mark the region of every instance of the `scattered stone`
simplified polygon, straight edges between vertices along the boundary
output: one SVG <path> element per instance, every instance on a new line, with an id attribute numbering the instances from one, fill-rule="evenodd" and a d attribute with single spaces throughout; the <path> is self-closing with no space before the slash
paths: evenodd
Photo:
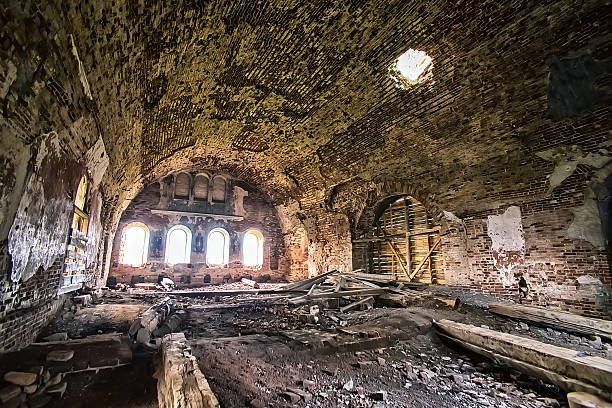
<path id="1" fill-rule="evenodd" d="M 453 374 L 452 373 L 451 378 L 456 384 L 461 385 L 464 383 L 464 379 L 462 375 L 458 374 Z"/>
<path id="2" fill-rule="evenodd" d="M 0 388 L 0 400 L 3 404 L 14 398 L 18 397 L 21 392 L 21 388 L 15 385 L 9 385 L 4 387 Z"/>
<path id="3" fill-rule="evenodd" d="M 27 386 L 23 387 L 23 391 L 27 394 L 32 394 L 36 392 L 38 388 L 38 386 L 35 382 L 34 384 Z"/>
<path id="4" fill-rule="evenodd" d="M 72 359 L 74 355 L 74 351 L 72 350 L 53 350 L 47 354 L 47 361 L 60 362 L 66 362 Z"/>
<path id="5" fill-rule="evenodd" d="M 320 310 L 318 305 L 314 305 L 310 307 L 310 313 L 311 315 L 315 315 L 319 314 Z"/>
<path id="6" fill-rule="evenodd" d="M 351 379 L 343 385 L 343 389 L 347 391 L 352 391 L 354 386 L 353 380 Z"/>
<path id="7" fill-rule="evenodd" d="M 304 388 L 309 390 L 313 390 L 315 386 L 315 382 L 307 379 L 303 379 L 301 383 Z"/>
<path id="8" fill-rule="evenodd" d="M 61 398 L 66 390 L 67 386 L 67 382 L 60 382 L 62 383 L 47 388 L 46 391 L 49 394 L 59 394 L 60 399 Z"/>
<path id="9" fill-rule="evenodd" d="M 311 394 L 300 389 L 292 388 L 287 388 L 287 392 L 295 394 L 301 397 L 304 401 L 309 402 L 312 398 L 312 394 Z"/>
<path id="10" fill-rule="evenodd" d="M 378 357 L 377 360 L 379 364 L 379 365 L 384 366 L 386 364 L 386 360 L 384 358 L 380 357 Z"/>
<path id="11" fill-rule="evenodd" d="M 336 367 L 334 368 L 323 368 L 321 371 L 325 374 L 326 374 L 330 376 L 336 376 L 338 371 L 338 368 Z"/>
<path id="12" fill-rule="evenodd" d="M 43 338 L 44 341 L 49 342 L 62 341 L 66 341 L 68 338 L 68 334 L 65 332 L 61 332 L 59 333 L 55 333 Z"/>
<path id="13" fill-rule="evenodd" d="M 519 325 L 520 329 L 523 330 L 529 330 L 529 328 L 528 324 L 524 323 L 525 322 L 520 322 Z"/>
<path id="14" fill-rule="evenodd" d="M 426 369 L 423 370 L 419 372 L 419 374 L 422 379 L 427 381 L 435 377 L 436 375 L 433 371 Z"/>
<path id="15" fill-rule="evenodd" d="M 62 374 L 60 373 L 57 374 L 49 378 L 46 382 L 48 386 L 54 386 L 58 384 L 62 381 Z"/>
<path id="16" fill-rule="evenodd" d="M 359 386 L 360 387 L 356 387 L 355 389 L 358 395 L 362 398 L 366 397 L 365 396 L 365 389 L 363 387 Z"/>
<path id="17" fill-rule="evenodd" d="M 300 396 L 294 393 L 286 391 L 286 392 L 279 393 L 281 397 L 292 404 L 295 404 L 300 401 Z"/>
<path id="18" fill-rule="evenodd" d="M 267 406 L 263 400 L 257 398 L 250 401 L 250 407 L 255 408 L 266 408 Z"/>
<path id="19" fill-rule="evenodd" d="M 5 373 L 3 377 L 6 382 L 16 385 L 22 386 L 26 386 L 31 384 L 35 382 L 38 377 L 37 373 L 24 372 L 10 371 Z"/>
<path id="20" fill-rule="evenodd" d="M 370 394 L 369 397 L 371 399 L 378 401 L 386 401 L 387 399 L 387 392 L 382 390 L 375 392 Z"/>

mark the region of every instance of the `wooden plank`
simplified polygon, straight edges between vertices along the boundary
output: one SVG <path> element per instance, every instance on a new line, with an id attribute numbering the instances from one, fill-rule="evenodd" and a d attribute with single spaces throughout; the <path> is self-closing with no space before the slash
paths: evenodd
<path id="1" fill-rule="evenodd" d="M 537 323 L 545 326 L 582 334 L 602 336 L 608 338 L 612 338 L 612 321 L 585 317 L 566 312 L 553 310 L 537 307 L 517 304 L 495 303 L 489 303 L 489 310 L 494 313 L 518 319 Z"/>
<path id="2" fill-rule="evenodd" d="M 425 229 L 421 229 L 410 232 L 407 234 L 406 233 L 388 234 L 387 237 L 392 238 L 397 238 L 404 237 L 408 235 L 408 237 L 418 236 L 441 231 L 439 226 L 434 227 Z M 378 237 L 364 237 L 362 238 L 358 238 L 351 241 L 354 243 L 380 242 L 384 241 L 384 238 Z"/>
<path id="3" fill-rule="evenodd" d="M 374 296 L 379 295 L 385 292 L 384 288 L 378 289 L 373 288 L 369 289 L 348 290 L 339 292 L 333 292 L 314 294 L 308 297 L 311 299 L 340 298 L 342 297 L 361 296 Z"/>
<path id="4" fill-rule="evenodd" d="M 418 273 L 421 269 L 424 264 L 428 259 L 433 251 L 436 249 L 439 244 L 441 240 L 439 239 L 429 251 L 426 256 L 415 270 L 409 277 L 409 280 L 412 280 Z"/>
<path id="5" fill-rule="evenodd" d="M 383 237 L 385 237 L 385 241 L 387 244 L 391 249 L 394 254 L 398 259 L 400 265 L 405 275 L 408 276 L 408 273 L 404 264 L 405 260 L 399 255 L 393 243 L 390 239 L 387 239 L 386 233 L 382 227 L 381 226 L 379 222 L 377 222 L 378 227 L 383 234 Z"/>
<path id="6" fill-rule="evenodd" d="M 310 286 L 316 283 L 322 282 L 324 280 L 330 275 L 339 272 L 335 270 L 334 271 L 330 271 L 309 279 L 303 280 L 289 284 L 284 286 L 283 289 L 288 291 L 293 290 L 303 289 L 303 287 L 310 288 Z"/>
<path id="7" fill-rule="evenodd" d="M 495 353 L 491 351 L 460 340 L 456 338 L 440 333 L 437 334 L 444 339 L 444 340 L 491 359 L 501 364 L 513 367 L 520 371 L 544 381 L 555 385 L 566 392 L 575 391 L 587 392 L 599 395 L 604 398 L 610 399 L 611 394 L 596 387 L 576 379 L 573 379 L 531 364 Z"/>
<path id="8" fill-rule="evenodd" d="M 612 393 L 612 361 L 599 357 L 589 356 L 573 350 L 540 342 L 532 339 L 499 332 L 488 329 L 446 320 L 435 322 L 436 328 L 446 335 L 501 356 L 528 364 L 593 386 L 608 394 Z"/>
<path id="9" fill-rule="evenodd" d="M 349 273 L 346 275 L 362 280 L 383 283 L 388 283 L 398 281 L 397 277 L 391 275 L 381 274 L 354 273 Z"/>
<path id="10" fill-rule="evenodd" d="M 374 297 L 370 296 L 363 299 L 359 300 L 341 308 L 340 307 L 340 312 L 344 313 L 348 311 L 356 308 L 363 304 L 374 301 Z"/>
<path id="11" fill-rule="evenodd" d="M 404 200 L 404 215 L 405 213 L 404 221 L 405 237 L 406 265 L 407 275 L 409 276 L 411 272 L 411 259 L 410 236 L 410 230 L 409 221 L 408 208 L 408 204 L 406 200 Z"/>

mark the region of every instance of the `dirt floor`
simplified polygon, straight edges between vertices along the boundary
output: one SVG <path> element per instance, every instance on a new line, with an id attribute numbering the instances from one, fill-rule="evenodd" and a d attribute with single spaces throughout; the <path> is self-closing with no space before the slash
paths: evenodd
<path id="1" fill-rule="evenodd" d="M 296 306 L 288 303 L 288 297 L 280 294 L 217 296 L 187 294 L 183 291 L 173 297 L 175 304 L 187 312 L 179 330 L 185 332 L 200 366 L 223 407 L 476 407 L 546 407 L 567 406 L 564 393 L 538 380 L 444 344 L 431 326 L 433 320 L 449 319 L 527 337 L 610 359 L 610 345 L 597 338 L 587 338 L 523 323 L 493 315 L 480 306 L 493 299 L 467 293 L 460 308 L 454 309 L 439 301 L 428 300 L 403 308 L 376 307 L 369 310 L 340 313 L 333 303 L 322 302 Z M 137 351 L 131 365 L 115 368 L 66 375 L 68 385 L 64 398 L 50 402 L 47 407 L 124 407 L 145 408 L 157 406 L 156 382 L 153 378 L 154 353 Z M 83 307 L 68 302 L 58 317 L 43 332 L 40 337 L 64 331 L 73 339 L 101 333 L 126 333 L 131 323 L 140 313 L 166 294 L 154 294 L 139 290 L 107 291 L 95 304 Z M 201 291 L 243 289 L 240 284 L 209 286 Z M 269 290 L 279 289 L 270 285 Z"/>
<path id="2" fill-rule="evenodd" d="M 189 316 L 181 328 L 194 343 L 193 352 L 223 407 L 366 407 L 379 406 L 402 407 L 544 407 L 565 406 L 565 397 L 556 388 L 505 367 L 501 367 L 443 344 L 431 327 L 431 320 L 450 319 L 528 337 L 609 358 L 608 344 L 552 330 L 527 325 L 493 315 L 482 309 L 465 304 L 457 311 L 435 301 L 403 309 L 383 308 L 335 315 L 344 324 L 340 326 L 321 313 L 319 322 L 312 324 L 300 322 L 299 316 L 309 307 L 288 306 L 285 300 L 272 296 L 267 299 L 247 300 L 234 297 L 214 300 L 188 299 Z M 284 393 L 288 388 L 312 394 L 310 401 L 291 402 Z M 336 333 L 357 333 L 358 339 L 339 339 Z"/>

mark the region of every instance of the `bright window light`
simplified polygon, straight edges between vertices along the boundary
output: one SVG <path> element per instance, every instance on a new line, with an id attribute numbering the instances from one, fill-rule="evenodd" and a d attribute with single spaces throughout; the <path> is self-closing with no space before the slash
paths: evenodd
<path id="1" fill-rule="evenodd" d="M 260 232 L 255 230 L 252 230 L 247 232 L 244 236 L 243 241 L 243 261 L 244 265 L 249 266 L 261 266 L 263 263 L 263 237 Z"/>
<path id="2" fill-rule="evenodd" d="M 148 248 L 148 231 L 142 226 L 137 225 L 133 226 L 128 226 L 123 235 L 122 258 L 121 263 L 137 267 L 146 264 Z"/>
<path id="3" fill-rule="evenodd" d="M 170 229 L 167 236 L 165 259 L 167 263 L 171 264 L 184 263 L 190 263 L 191 243 L 191 232 L 186 226 L 178 225 Z"/>
<path id="4" fill-rule="evenodd" d="M 215 228 L 210 232 L 208 236 L 206 256 L 207 262 L 210 265 L 223 265 L 228 263 L 229 259 L 229 235 L 223 228 Z"/>
<path id="5" fill-rule="evenodd" d="M 390 68 L 390 76 L 395 81 L 397 86 L 403 89 L 421 82 L 427 78 L 432 68 L 432 58 L 423 51 L 414 49 L 410 49 L 400 56 Z"/>

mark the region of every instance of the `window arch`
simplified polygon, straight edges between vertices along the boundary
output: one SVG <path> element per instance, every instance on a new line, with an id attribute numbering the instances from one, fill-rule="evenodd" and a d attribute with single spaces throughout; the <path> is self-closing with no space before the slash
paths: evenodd
<path id="1" fill-rule="evenodd" d="M 198 174 L 195 178 L 194 183 L 194 199 L 204 201 L 208 199 L 208 190 L 209 180 L 207 176 L 202 174 Z"/>
<path id="2" fill-rule="evenodd" d="M 179 173 L 175 179 L 175 190 L 174 194 L 175 198 L 189 198 L 190 187 L 191 179 L 190 175 L 186 173 Z"/>
<path id="3" fill-rule="evenodd" d="M 170 264 L 185 263 L 190 263 L 192 233 L 190 229 L 183 225 L 176 225 L 168 231 L 166 242 L 165 262 Z"/>
<path id="4" fill-rule="evenodd" d="M 222 176 L 216 176 L 213 180 L 212 202 L 225 202 L 226 185 L 226 181 Z"/>
<path id="5" fill-rule="evenodd" d="M 372 231 L 374 239 L 368 252 L 368 271 L 372 273 L 393 275 L 401 279 L 430 284 L 434 283 L 445 284 L 442 254 L 440 246 L 440 240 L 439 227 L 434 226 L 433 218 L 427 214 L 426 208 L 421 202 L 410 196 L 403 195 L 389 197 L 381 202 L 375 211 L 375 220 Z"/>
<path id="6" fill-rule="evenodd" d="M 229 261 L 229 234 L 224 228 L 215 228 L 209 232 L 207 242 L 206 260 L 208 265 L 226 265 Z"/>
<path id="7" fill-rule="evenodd" d="M 261 266 L 263 263 L 263 236 L 260 231 L 254 229 L 250 229 L 244 234 L 242 247 L 243 251 L 243 262 L 245 266 Z"/>
<path id="8" fill-rule="evenodd" d="M 147 262 L 149 242 L 149 229 L 145 224 L 138 222 L 132 222 L 125 227 L 123 231 L 121 245 L 120 263 L 137 267 L 143 265 Z"/>

